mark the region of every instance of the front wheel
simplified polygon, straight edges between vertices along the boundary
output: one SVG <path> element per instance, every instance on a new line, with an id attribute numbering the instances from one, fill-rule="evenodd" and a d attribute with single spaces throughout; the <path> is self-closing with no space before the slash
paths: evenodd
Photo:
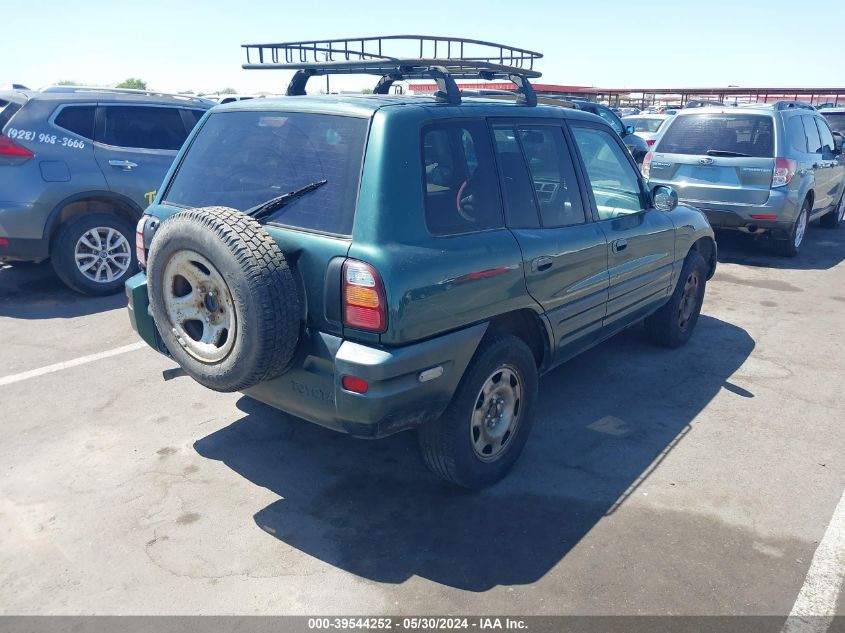
<path id="1" fill-rule="evenodd" d="M 691 250 L 686 257 L 675 290 L 667 303 L 644 321 L 650 339 L 656 344 L 675 349 L 685 344 L 691 336 L 700 314 L 705 292 L 707 273 L 707 265 L 701 254 L 696 250 Z"/>
<path id="2" fill-rule="evenodd" d="M 825 228 L 835 229 L 839 227 L 845 218 L 845 193 L 844 191 L 837 206 L 837 208 L 823 216 L 820 220 L 820 225 Z"/>
<path id="3" fill-rule="evenodd" d="M 125 281 L 138 270 L 134 246 L 134 228 L 130 223 L 115 215 L 105 214 L 91 214 L 74 218 L 61 226 L 53 242 L 51 252 L 51 262 L 58 277 L 71 289 L 84 294 L 99 296 L 114 294 L 122 291 Z"/>
<path id="4" fill-rule="evenodd" d="M 482 489 L 497 483 L 508 473 L 523 449 L 532 425 L 537 397 L 538 374 L 534 356 L 523 340 L 511 335 L 500 335 L 483 343 L 464 375 L 450 405 L 439 419 L 420 428 L 418 434 L 423 459 L 431 470 L 446 481 L 469 489 Z"/>

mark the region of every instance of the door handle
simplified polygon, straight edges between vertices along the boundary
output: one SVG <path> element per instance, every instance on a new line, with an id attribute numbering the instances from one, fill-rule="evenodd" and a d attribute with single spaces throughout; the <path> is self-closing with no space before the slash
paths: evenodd
<path id="1" fill-rule="evenodd" d="M 620 252 L 626 249 L 628 244 L 625 239 L 618 239 L 612 243 L 612 248 L 614 252 Z"/>
<path id="2" fill-rule="evenodd" d="M 535 258 L 531 263 L 532 272 L 541 272 L 547 270 L 552 267 L 553 261 L 551 257 L 545 256 Z"/>
<path id="3" fill-rule="evenodd" d="M 138 166 L 138 164 L 127 160 L 119 160 L 113 159 L 108 161 L 109 165 L 115 168 L 124 170 L 125 171 L 130 171 Z"/>

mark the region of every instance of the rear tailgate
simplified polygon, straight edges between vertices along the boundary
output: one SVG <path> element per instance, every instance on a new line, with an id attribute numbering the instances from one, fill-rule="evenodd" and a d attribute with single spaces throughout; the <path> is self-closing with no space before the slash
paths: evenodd
<path id="1" fill-rule="evenodd" d="M 676 118 L 657 143 L 651 164 L 650 181 L 669 184 L 675 188 L 682 199 L 691 201 L 751 205 L 764 205 L 769 197 L 774 166 L 774 124 L 771 116 L 738 112 L 723 112 L 718 111 L 691 115 L 683 115 Z"/>

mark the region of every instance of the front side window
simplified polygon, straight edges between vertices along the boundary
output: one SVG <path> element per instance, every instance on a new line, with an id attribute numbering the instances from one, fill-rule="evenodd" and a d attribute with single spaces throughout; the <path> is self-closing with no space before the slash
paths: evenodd
<path id="1" fill-rule="evenodd" d="M 822 149 L 822 153 L 826 156 L 832 156 L 834 149 L 834 140 L 831 131 L 823 119 L 819 118 L 815 118 L 821 141 Z"/>
<path id="2" fill-rule="evenodd" d="M 224 206 L 243 211 L 286 193 L 323 180 L 325 184 L 284 206 L 268 219 L 270 223 L 340 235 L 351 235 L 368 125 L 368 119 L 308 113 L 253 111 L 216 112 L 207 118 L 192 142 L 164 197 L 165 202 L 184 207 Z"/>
<path id="3" fill-rule="evenodd" d="M 119 147 L 161 150 L 179 150 L 187 136 L 187 132 L 178 108 L 162 107 L 128 106 L 104 106 L 103 127 L 95 140 L 108 145 Z"/>
<path id="4" fill-rule="evenodd" d="M 774 156 L 773 121 L 772 116 L 738 113 L 705 113 L 707 114 L 678 115 L 664 133 L 655 150 L 659 152 L 692 155 L 706 155 L 770 158 Z"/>
<path id="5" fill-rule="evenodd" d="M 639 178 L 631 164 L 626 151 L 620 146 L 617 138 L 609 131 L 587 126 L 573 125 L 572 130 L 587 173 L 599 216 L 603 220 L 639 212 L 644 208 Z"/>
<path id="6" fill-rule="evenodd" d="M 598 107 L 596 110 L 598 115 L 611 125 L 611 126 L 617 134 L 622 135 L 623 129 L 621 124 L 611 111 L 604 108 Z"/>
<path id="7" fill-rule="evenodd" d="M 458 123 L 440 123 L 426 127 L 422 134 L 422 150 L 426 224 L 431 234 L 442 236 L 487 230 L 503 227 L 503 219 L 490 140 L 486 125 L 483 121 L 462 121 Z"/>

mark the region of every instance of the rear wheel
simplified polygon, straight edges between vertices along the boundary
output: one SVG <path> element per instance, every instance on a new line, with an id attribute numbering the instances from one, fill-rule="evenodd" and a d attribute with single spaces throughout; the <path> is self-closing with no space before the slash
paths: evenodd
<path id="1" fill-rule="evenodd" d="M 774 241 L 775 252 L 783 256 L 790 257 L 794 257 L 798 255 L 804 240 L 809 221 L 809 217 L 811 206 L 810 200 L 807 198 L 802 206 L 801 210 L 787 238 Z"/>
<path id="2" fill-rule="evenodd" d="M 839 227 L 845 218 L 845 192 L 843 192 L 836 209 L 823 216 L 819 222 L 822 227 L 834 229 Z"/>
<path id="3" fill-rule="evenodd" d="M 113 294 L 122 291 L 124 282 L 138 270 L 134 247 L 134 229 L 130 223 L 118 216 L 107 214 L 92 214 L 78 217 L 67 222 L 60 227 L 52 245 L 51 262 L 56 273 L 67 286 L 80 293 L 99 296 Z"/>
<path id="4" fill-rule="evenodd" d="M 538 374 L 533 354 L 522 340 L 512 335 L 503 335 L 483 342 L 465 373 L 450 405 L 439 419 L 420 428 L 418 434 L 423 459 L 431 470 L 446 481 L 471 489 L 481 489 L 495 484 L 507 474 L 521 453 L 532 425 L 537 394 Z"/>
<path id="5" fill-rule="evenodd" d="M 677 285 L 669 301 L 656 312 L 645 320 L 646 330 L 652 342 L 666 347 L 675 348 L 684 345 L 690 338 L 699 317 L 705 292 L 707 272 L 707 265 L 701 254 L 696 250 L 691 250 L 686 257 Z"/>

